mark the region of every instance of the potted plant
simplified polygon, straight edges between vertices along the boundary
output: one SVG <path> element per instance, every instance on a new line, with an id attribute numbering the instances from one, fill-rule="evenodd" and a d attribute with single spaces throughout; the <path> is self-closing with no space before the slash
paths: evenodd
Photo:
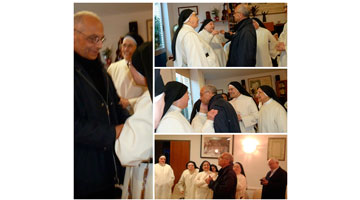
<path id="1" fill-rule="evenodd" d="M 106 61 L 107 66 L 109 66 L 111 63 L 111 57 L 112 51 L 108 46 L 102 53 L 105 61 Z"/>
<path id="2" fill-rule="evenodd" d="M 210 12 L 215 16 L 215 21 L 219 21 L 219 9 L 215 8 Z"/>

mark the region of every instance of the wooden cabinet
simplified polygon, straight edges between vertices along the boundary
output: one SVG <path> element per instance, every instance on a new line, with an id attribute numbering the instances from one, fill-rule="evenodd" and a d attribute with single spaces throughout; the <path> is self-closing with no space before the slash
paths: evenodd
<path id="1" fill-rule="evenodd" d="M 276 81 L 276 93 L 282 103 L 285 103 L 287 100 L 287 80 L 279 80 L 281 81 Z"/>

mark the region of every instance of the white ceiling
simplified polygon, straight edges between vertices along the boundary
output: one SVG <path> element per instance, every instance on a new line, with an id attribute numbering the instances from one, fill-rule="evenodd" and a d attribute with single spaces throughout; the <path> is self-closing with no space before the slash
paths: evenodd
<path id="1" fill-rule="evenodd" d="M 95 13 L 100 16 L 112 15 L 122 13 L 130 13 L 134 11 L 134 10 L 139 11 L 151 10 L 154 8 L 153 7 L 152 3 L 74 3 L 74 13 L 84 10 L 91 11 Z"/>
<path id="2" fill-rule="evenodd" d="M 201 70 L 203 73 L 206 80 L 210 80 L 214 79 L 225 78 L 240 76 L 244 76 L 257 74 L 261 74 L 261 73 L 277 71 L 282 70 L 287 70 L 285 69 L 236 69 L 222 68 L 221 70 L 217 69 L 201 69 Z"/>

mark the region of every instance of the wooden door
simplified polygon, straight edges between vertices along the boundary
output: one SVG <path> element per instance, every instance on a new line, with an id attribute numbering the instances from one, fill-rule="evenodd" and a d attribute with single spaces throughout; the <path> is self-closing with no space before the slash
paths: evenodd
<path id="1" fill-rule="evenodd" d="M 185 169 L 186 162 L 187 163 L 190 159 L 190 141 L 177 141 L 173 140 L 171 141 L 170 142 L 170 164 L 174 172 L 175 178 L 174 185 L 177 183 L 180 178 L 182 173 Z"/>

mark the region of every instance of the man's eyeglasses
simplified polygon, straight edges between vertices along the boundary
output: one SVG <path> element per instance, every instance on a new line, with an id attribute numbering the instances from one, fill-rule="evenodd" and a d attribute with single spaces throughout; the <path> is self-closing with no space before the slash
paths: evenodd
<path id="1" fill-rule="evenodd" d="M 102 44 L 106 39 L 104 35 L 101 39 L 99 36 L 95 35 L 91 35 L 89 36 L 80 31 L 79 31 L 75 29 L 74 29 L 75 31 L 84 35 L 85 37 L 86 35 L 86 40 L 87 40 L 93 44 L 98 44 L 101 40 Z"/>

